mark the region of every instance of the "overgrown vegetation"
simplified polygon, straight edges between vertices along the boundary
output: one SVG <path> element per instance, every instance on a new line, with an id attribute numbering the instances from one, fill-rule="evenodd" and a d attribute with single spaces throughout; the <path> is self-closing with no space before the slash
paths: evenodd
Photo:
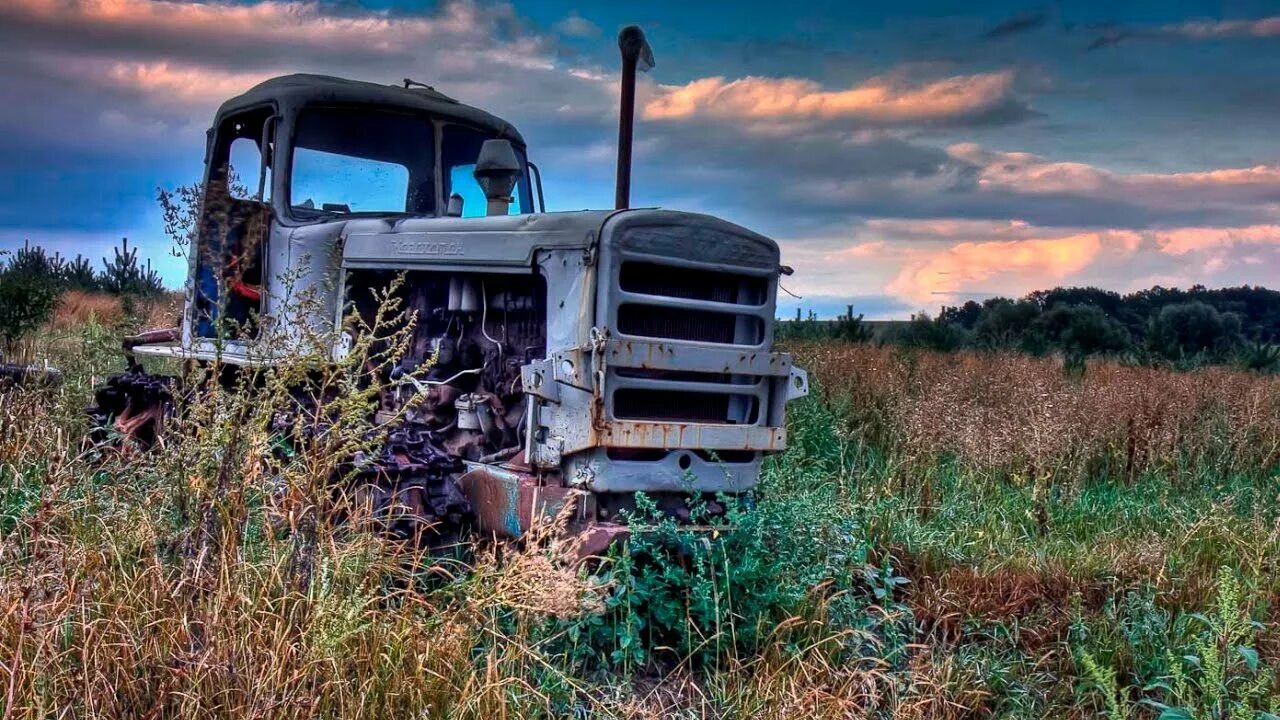
<path id="1" fill-rule="evenodd" d="M 1007 352 L 943 354 L 898 346 L 817 342 L 792 346 L 818 391 L 790 411 L 789 451 L 771 462 L 748 508 L 721 497 L 731 510 L 707 531 L 690 531 L 641 509 L 636 521 L 652 528 L 598 563 L 584 567 L 552 526 L 522 547 L 478 546 L 467 565 L 416 556 L 334 516 L 333 463 L 372 438 L 363 373 L 396 348 L 397 322 L 386 318 L 365 329 L 385 342 L 360 342 L 325 382 L 345 392 L 323 392 L 329 452 L 285 453 L 269 419 L 289 405 L 291 380 L 312 369 L 305 361 L 210 394 L 174 421 L 163 449 L 101 454 L 83 450 L 81 412 L 94 381 L 119 364 L 116 333 L 91 320 L 36 336 L 34 351 L 65 369 L 62 387 L 0 390 L 0 687 L 9 717 L 79 716 L 576 717 L 1187 718 L 1271 718 L 1280 695 L 1280 605 L 1280 378 L 1217 368 L 1178 372 L 1093 359 L 1074 369 L 1060 360 Z"/>
<path id="2" fill-rule="evenodd" d="M 165 290 L 160 278 L 149 262 L 139 263 L 136 247 L 130 247 L 127 239 L 122 239 L 120 246 L 113 248 L 113 260 L 102 259 L 102 271 L 95 269 L 89 260 L 80 255 L 69 261 L 57 253 L 50 255 L 41 247 L 28 244 L 12 253 L 0 253 L 0 360 L 15 355 L 17 342 L 50 321 L 61 297 L 68 293 L 74 293 L 79 297 L 102 293 L 123 299 L 126 310 L 136 310 L 137 301 L 153 300 L 163 295 Z"/>

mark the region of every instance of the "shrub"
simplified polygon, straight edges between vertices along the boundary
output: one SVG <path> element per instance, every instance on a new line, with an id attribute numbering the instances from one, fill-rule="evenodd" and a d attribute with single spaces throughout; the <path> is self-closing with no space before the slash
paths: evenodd
<path id="1" fill-rule="evenodd" d="M 941 351 L 947 352 L 957 350 L 965 344 L 965 335 L 960 329 L 952 325 L 931 318 L 924 312 L 912 316 L 911 320 L 904 325 L 896 326 L 889 336 L 889 341 L 908 347 Z"/>
<path id="2" fill-rule="evenodd" d="M 12 353 L 17 342 L 26 335 L 43 325 L 51 316 L 57 300 L 58 289 L 40 269 L 27 259 L 0 270 L 0 350 L 7 354 Z"/>

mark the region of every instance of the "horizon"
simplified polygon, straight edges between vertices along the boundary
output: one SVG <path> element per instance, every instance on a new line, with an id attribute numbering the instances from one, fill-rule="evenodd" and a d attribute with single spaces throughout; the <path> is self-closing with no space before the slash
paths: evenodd
<path id="1" fill-rule="evenodd" d="M 317 72 L 389 83 L 411 76 L 463 101 L 494 112 L 520 128 L 543 172 L 551 211 L 611 206 L 616 126 L 617 28 L 632 21 L 644 26 L 658 63 L 638 87 L 633 205 L 657 205 L 721 216 L 776 239 L 795 275 L 784 278 L 777 311 L 784 320 L 811 309 L 829 319 L 851 304 L 869 320 L 906 319 L 914 312 L 1057 287 L 1098 287 L 1123 294 L 1152 287 L 1273 286 L 1280 261 L 1280 160 L 1275 133 L 1273 79 L 1280 68 L 1280 14 L 1263 2 L 1179 2 L 1133 4 L 990 4 L 962 11 L 939 0 L 894 5 L 894 13 L 820 2 L 781 17 L 769 3 L 697 8 L 666 2 L 622 9 L 545 0 L 517 5 L 485 2 L 150 2 L 146 0 L 15 0 L 0 8 L 0 36 L 6 39 L 0 85 L 7 96 L 26 99 L 0 115 L 0 252 L 30 242 L 67 257 L 101 258 L 125 236 L 174 288 L 181 288 L 187 268 L 164 237 L 155 191 L 199 180 L 206 128 L 218 104 L 269 77 L 294 72 Z"/>

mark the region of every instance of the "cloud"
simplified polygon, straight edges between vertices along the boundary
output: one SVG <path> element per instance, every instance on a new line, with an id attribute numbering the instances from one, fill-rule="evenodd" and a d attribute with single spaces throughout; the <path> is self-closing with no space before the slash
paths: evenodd
<path id="1" fill-rule="evenodd" d="M 0 5 L 0 58 L 31 58 L 49 74 L 65 81 L 74 69 L 88 69 L 78 84 L 119 85 L 124 79 L 170 108 L 185 101 L 191 113 L 207 118 L 216 104 L 215 95 L 235 90 L 242 81 L 303 70 L 394 83 L 407 75 L 425 78 L 444 91 L 466 96 L 469 101 L 506 100 L 509 108 L 525 102 L 543 110 L 552 100 L 549 82 L 562 98 L 578 96 L 595 84 L 560 71 L 555 39 L 528 28 L 509 5 L 452 0 L 429 14 L 404 14 L 329 6 L 318 2 L 269 0 L 255 3 L 124 0 L 14 0 Z"/>
<path id="2" fill-rule="evenodd" d="M 576 38 L 596 38 L 603 34 L 601 28 L 594 23 L 575 12 L 572 13 L 555 24 L 554 29 L 564 35 Z"/>
<path id="3" fill-rule="evenodd" d="M 947 151 L 954 157 L 968 163 L 976 169 L 975 180 L 978 190 L 999 191 L 1032 196 L 1057 196 L 1117 200 L 1148 207 L 1166 209 L 1250 207 L 1280 202 L 1280 165 L 1258 165 L 1250 167 L 1169 173 L 1119 173 L 1083 163 L 1053 161 L 1029 153 L 992 151 L 973 144 L 952 145 Z"/>
<path id="4" fill-rule="evenodd" d="M 466 41 L 484 40 L 491 45 L 491 25 L 513 17 L 513 11 L 507 6 L 486 7 L 466 2 L 446 2 L 435 15 L 399 15 L 369 11 L 336 12 L 316 2 L 269 0 L 257 3 L 156 1 L 144 0 L 10 0 L 0 10 L 0 16 L 12 30 L 46 46 L 58 44 L 49 31 L 56 32 L 64 48 L 92 52 L 156 52 L 172 56 L 253 64 L 273 62 L 301 50 L 306 56 L 340 53 L 356 60 L 397 54 L 405 58 L 412 57 L 424 41 L 431 40 L 453 48 Z M 229 49 L 248 49 L 248 43 L 256 43 L 255 51 L 236 58 L 228 55 Z"/>
<path id="5" fill-rule="evenodd" d="M 699 78 L 681 86 L 660 86 L 643 108 L 645 119 L 667 121 L 698 117 L 725 120 L 781 121 L 842 119 L 869 125 L 975 124 L 1023 119 L 1031 112 L 1029 106 L 1014 94 L 1014 73 L 1001 72 L 954 76 L 921 83 L 886 76 L 874 78 L 845 89 L 827 90 L 814 81 L 801 78 L 747 77 L 730 81 L 722 77 Z"/>
<path id="6" fill-rule="evenodd" d="M 1036 10 L 1017 14 L 996 25 L 984 34 L 984 38 L 991 40 L 1001 39 L 1035 30 L 1045 25 L 1049 19 L 1049 13 L 1043 10 Z"/>
<path id="7" fill-rule="evenodd" d="M 1154 27 L 1139 27 L 1107 26 L 1102 28 L 1100 33 L 1085 49 L 1091 51 L 1114 46 L 1131 39 L 1200 40 L 1212 40 L 1234 38 L 1271 38 L 1280 37 L 1280 16 L 1269 16 L 1264 18 L 1233 20 L 1191 20 Z"/>
<path id="8" fill-rule="evenodd" d="M 900 273 L 885 286 L 889 292 L 923 304 L 933 304 L 950 299 L 957 294 L 1021 294 L 1030 289 L 1055 285 L 1086 268 L 1106 249 L 1123 254 L 1133 253 L 1142 239 L 1135 232 L 1107 231 L 1034 239 L 960 243 L 939 249 L 909 251 Z"/>
<path id="9" fill-rule="evenodd" d="M 1280 15 L 1258 19 L 1246 20 L 1198 20 L 1163 26 L 1162 31 L 1167 34 L 1196 39 L 1211 39 L 1231 37 L 1244 37 L 1259 38 L 1280 37 Z"/>
<path id="10" fill-rule="evenodd" d="M 1199 251 L 1235 247 L 1243 245 L 1273 245 L 1280 246 L 1280 225 L 1258 225 L 1243 227 L 1205 227 L 1183 228 L 1155 232 L 1154 238 L 1161 251 L 1173 255 L 1180 256 Z"/>
<path id="11" fill-rule="evenodd" d="M 1280 225 L 1225 227 L 1186 227 L 1142 230 L 1041 227 L 1018 221 L 984 221 L 961 218 L 941 218 L 920 220 L 872 218 L 855 225 L 783 242 L 784 259 L 797 270 L 786 284 L 806 299 L 790 304 L 832 314 L 844 310 L 840 304 L 818 302 L 823 298 L 850 296 L 856 293 L 894 297 L 905 310 L 936 310 L 940 305 L 1000 295 L 1018 297 L 1034 290 L 1061 285 L 1091 285 L 1128 292 L 1157 284 L 1186 286 L 1195 283 L 1217 286 L 1273 283 L 1274 266 L 1280 265 Z M 908 314 L 900 309 L 895 317 Z"/>

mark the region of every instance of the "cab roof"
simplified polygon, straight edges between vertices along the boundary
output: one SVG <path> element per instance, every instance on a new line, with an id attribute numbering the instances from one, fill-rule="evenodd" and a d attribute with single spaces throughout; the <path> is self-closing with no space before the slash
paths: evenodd
<path id="1" fill-rule="evenodd" d="M 523 146 L 523 138 L 513 125 L 485 111 L 459 102 L 431 88 L 417 86 L 408 88 L 313 74 L 292 74 L 266 80 L 242 94 L 224 102 L 217 112 L 215 123 L 219 124 L 229 115 L 270 102 L 283 106 L 301 107 L 312 104 L 352 104 L 407 109 L 423 112 L 444 120 L 453 120 L 473 126 Z"/>

